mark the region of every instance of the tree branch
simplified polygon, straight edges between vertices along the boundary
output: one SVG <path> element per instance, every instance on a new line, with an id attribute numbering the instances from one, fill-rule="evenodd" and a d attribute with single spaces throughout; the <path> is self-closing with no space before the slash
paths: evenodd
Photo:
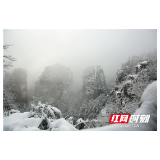
<path id="1" fill-rule="evenodd" d="M 10 44 L 4 44 L 3 47 L 3 49 L 7 51 L 7 49 L 11 46 L 15 45 L 13 44 L 8 45 Z"/>

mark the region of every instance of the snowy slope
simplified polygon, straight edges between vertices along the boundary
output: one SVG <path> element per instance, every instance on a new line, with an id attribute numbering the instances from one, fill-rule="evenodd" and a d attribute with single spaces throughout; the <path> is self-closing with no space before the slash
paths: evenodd
<path id="1" fill-rule="evenodd" d="M 142 95 L 141 101 L 141 105 L 139 109 L 136 110 L 135 115 L 139 114 L 140 115 L 144 114 L 145 115 L 150 114 L 150 118 L 149 123 L 136 123 L 140 126 L 138 127 L 131 127 L 133 126 L 127 127 L 119 127 L 119 124 L 114 124 L 103 127 L 97 128 L 86 130 L 83 131 L 156 131 L 157 129 L 157 81 L 156 81 L 154 82 L 148 86 Z"/>
<path id="2" fill-rule="evenodd" d="M 91 129 L 86 129 L 82 131 L 153 131 L 151 130 L 156 131 L 157 129 L 157 81 L 154 82 L 148 86 L 142 95 L 141 100 L 141 104 L 140 108 L 138 108 L 134 114 L 137 115 L 137 114 L 142 115 L 142 114 L 146 115 L 149 114 L 150 118 L 149 123 L 136 123 L 140 126 L 138 127 L 131 127 L 133 126 L 127 127 L 119 127 L 119 124 L 114 124 L 103 127 Z M 29 116 L 29 112 L 24 112 L 26 113 L 15 113 L 7 117 L 3 117 L 3 130 L 6 131 L 28 131 L 26 130 L 33 131 L 41 131 L 38 127 L 41 123 L 44 117 L 40 118 L 28 118 Z M 53 131 L 77 131 L 77 129 L 63 118 L 59 118 L 61 119 L 55 119 L 51 121 L 50 120 L 50 125 L 48 130 Z"/>

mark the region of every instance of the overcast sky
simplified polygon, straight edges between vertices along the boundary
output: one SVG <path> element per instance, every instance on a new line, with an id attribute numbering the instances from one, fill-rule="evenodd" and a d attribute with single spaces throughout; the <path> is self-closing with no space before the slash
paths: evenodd
<path id="1" fill-rule="evenodd" d="M 157 30 L 110 30 L 106 29 L 94 30 L 52 30 L 4 30 L 4 37 L 3 42 L 9 44 L 15 44 L 7 50 L 8 52 L 4 51 L 4 54 L 9 54 L 18 59 L 14 64 L 15 69 L 19 67 L 26 69 L 28 76 L 28 87 L 32 86 L 38 78 L 46 66 L 49 66 L 58 63 L 69 67 L 72 71 L 74 76 L 74 80 L 76 85 L 82 84 L 82 72 L 87 66 L 100 65 L 104 70 L 107 82 L 111 81 L 115 77 L 117 69 L 120 68 L 122 63 L 126 62 L 129 56 L 139 55 L 153 51 L 157 48 Z"/>

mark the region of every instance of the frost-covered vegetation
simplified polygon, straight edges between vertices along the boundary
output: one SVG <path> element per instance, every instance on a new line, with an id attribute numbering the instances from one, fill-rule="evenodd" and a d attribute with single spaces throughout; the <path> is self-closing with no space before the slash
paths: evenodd
<path id="1" fill-rule="evenodd" d="M 102 121 L 98 120 L 93 120 L 89 121 L 88 119 L 84 121 L 81 117 L 78 119 L 75 126 L 73 126 L 72 122 L 71 124 L 64 119 L 60 118 L 61 112 L 57 109 L 55 107 L 49 106 L 46 104 L 41 104 L 39 101 L 38 106 L 36 106 L 32 105 L 33 109 L 30 113 L 24 112 L 26 113 L 19 113 L 18 111 L 12 110 L 12 115 L 11 115 L 4 117 L 4 124 L 3 128 L 6 132 L 8 130 L 11 131 L 29 131 L 31 130 L 36 131 L 40 131 L 44 130 L 49 131 L 75 131 L 86 128 L 89 129 L 89 130 L 86 131 L 94 131 L 92 130 L 101 131 L 112 131 L 123 130 L 128 131 L 132 130 L 137 131 L 137 130 L 150 131 L 148 130 L 156 131 L 157 129 L 157 80 L 149 85 L 148 86 L 143 93 L 140 101 L 141 105 L 139 109 L 136 110 L 135 115 L 135 116 L 144 114 L 143 115 L 149 114 L 150 118 L 149 123 L 144 123 L 138 122 L 139 128 L 131 127 L 132 123 L 133 122 L 129 122 L 129 126 L 124 128 L 118 126 L 118 124 L 115 124 L 103 127 L 100 127 L 94 123 L 99 124 L 102 126 Z M 103 109 L 102 112 L 104 117 L 107 115 L 104 115 L 105 109 Z M 67 119 L 72 121 L 73 116 Z M 57 113 L 58 117 L 54 115 Z M 88 128 L 96 128 L 94 129 L 90 129 Z M 51 108 L 53 108 L 52 110 L 51 112 Z"/>
<path id="2" fill-rule="evenodd" d="M 70 129 L 67 130 L 77 130 L 75 127 L 62 118 L 62 115 L 60 110 L 50 105 L 45 104 L 41 104 L 41 102 L 39 102 L 38 105 L 36 105 L 32 104 L 32 110 L 29 112 L 20 113 L 19 111 L 11 110 L 9 115 L 5 115 L 3 121 L 3 129 L 6 131 L 31 131 L 29 130 L 35 131 L 39 131 L 44 130 L 49 131 L 62 130 L 66 130 L 66 127 Z M 57 125 L 62 125 L 59 127 L 57 127 Z"/>
<path id="3" fill-rule="evenodd" d="M 33 89 L 33 95 L 27 94 L 27 74 L 25 70 L 21 68 L 15 69 L 9 72 L 9 68 L 12 67 L 12 63 L 15 59 L 10 56 L 4 56 L 4 74 L 3 79 L 4 83 L 3 100 L 4 130 L 34 130 L 38 131 L 43 130 L 53 131 L 58 130 L 68 130 L 69 127 L 72 130 L 78 130 L 86 128 L 93 128 L 108 125 L 109 119 L 111 114 L 125 113 L 129 114 L 133 114 L 140 104 L 140 99 L 144 91 L 148 85 L 157 80 L 157 53 L 153 52 L 139 56 L 133 56 L 117 70 L 115 82 L 107 86 L 105 75 L 102 66 L 91 66 L 86 68 L 83 72 L 82 76 L 83 84 L 80 91 L 76 92 L 72 89 L 73 81 L 73 75 L 71 69 L 62 65 L 58 64 L 51 66 L 47 66 L 37 80 Z"/>
<path id="4" fill-rule="evenodd" d="M 25 70 L 21 68 L 17 68 L 19 69 L 15 69 L 12 71 L 7 71 L 4 73 L 3 80 L 4 84 L 3 82 L 4 89 L 3 92 L 4 110 L 13 108 L 16 109 L 20 110 L 21 112 L 26 111 L 27 105 L 27 74 Z"/>
<path id="5" fill-rule="evenodd" d="M 61 110 L 63 114 L 63 116 L 67 116 L 68 113 L 71 96 L 71 88 L 73 81 L 73 76 L 71 71 L 69 68 L 59 64 L 57 64 L 55 65 L 46 67 L 39 78 L 35 84 L 35 96 L 39 96 L 43 104 L 44 103 L 48 103 L 55 106 Z"/>
<path id="6" fill-rule="evenodd" d="M 129 58 L 127 62 L 123 64 L 122 64 L 121 68 L 117 71 L 117 76 L 114 83 L 111 84 L 112 88 L 110 92 L 110 97 L 109 95 L 108 102 L 105 106 L 102 113 L 98 116 L 99 119 L 103 119 L 103 115 L 105 114 L 107 115 L 105 119 L 106 125 L 109 121 L 109 118 L 111 114 L 115 113 L 116 114 L 120 113 L 133 114 L 140 104 L 140 99 L 142 95 L 142 94 L 148 85 L 157 80 L 157 54 L 158 53 L 154 52 L 153 53 L 145 54 L 141 56 L 136 56 Z"/>

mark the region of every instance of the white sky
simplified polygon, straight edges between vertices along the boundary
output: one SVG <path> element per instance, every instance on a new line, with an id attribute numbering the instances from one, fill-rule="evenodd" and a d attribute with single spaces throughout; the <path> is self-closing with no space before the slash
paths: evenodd
<path id="1" fill-rule="evenodd" d="M 107 29 L 87 30 L 59 30 L 53 29 L 55 30 L 4 30 L 4 38 L 3 42 L 9 44 L 15 44 L 7 50 L 8 52 L 4 51 L 4 54 L 10 54 L 18 60 L 14 64 L 15 69 L 19 67 L 26 69 L 28 76 L 28 87 L 30 87 L 33 83 L 40 75 L 46 66 L 52 65 L 58 63 L 70 67 L 73 73 L 74 77 L 75 85 L 79 85 L 81 88 L 82 80 L 82 72 L 87 66 L 98 65 L 102 66 L 105 72 L 106 78 L 108 82 L 112 80 L 115 76 L 116 72 L 121 66 L 121 64 L 127 60 L 129 56 L 138 55 L 152 51 L 157 48 L 157 30 L 111 30 Z"/>

